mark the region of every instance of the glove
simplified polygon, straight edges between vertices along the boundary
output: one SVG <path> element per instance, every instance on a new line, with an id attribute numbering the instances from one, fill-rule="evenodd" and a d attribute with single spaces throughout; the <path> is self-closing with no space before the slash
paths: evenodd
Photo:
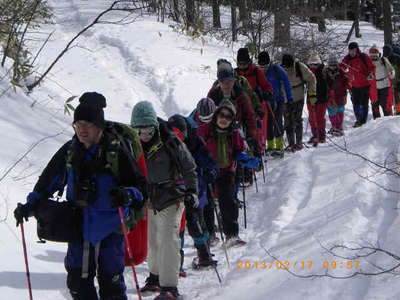
<path id="1" fill-rule="evenodd" d="M 263 98 L 265 101 L 272 102 L 272 101 L 274 97 L 273 98 L 273 94 L 272 92 L 263 90 Z"/>
<path id="2" fill-rule="evenodd" d="M 199 200 L 196 194 L 187 194 L 184 199 L 185 205 L 187 209 L 192 210 L 197 209 L 199 206 Z"/>
<path id="3" fill-rule="evenodd" d="M 272 111 L 270 112 L 275 112 L 277 108 L 277 103 L 274 101 L 268 101 L 267 104 L 268 108 Z"/>
<path id="4" fill-rule="evenodd" d="M 27 203 L 29 203 L 30 204 L 32 208 L 36 205 L 42 196 L 38 192 L 32 191 L 34 192 L 30 192 L 27 197 Z"/>
<path id="5" fill-rule="evenodd" d="M 112 207 L 120 207 L 120 206 L 124 207 L 131 206 L 135 209 L 139 209 L 143 207 L 143 198 L 142 194 L 137 188 L 131 187 L 116 187 L 112 189 L 109 191 L 112 203 Z"/>
<path id="6" fill-rule="evenodd" d="M 247 168 L 253 169 L 258 167 L 260 165 L 261 161 L 261 159 L 259 158 L 254 158 L 244 152 L 240 152 L 236 157 L 236 160 L 242 165 Z"/>
<path id="7" fill-rule="evenodd" d="M 259 148 L 259 144 L 254 138 L 250 137 L 246 139 L 248 145 L 250 149 L 256 157 L 261 157 L 262 155 Z"/>
<path id="8" fill-rule="evenodd" d="M 255 114 L 256 113 L 258 117 L 262 119 L 264 117 L 265 113 L 261 107 L 257 107 L 255 110 Z"/>
<path id="9" fill-rule="evenodd" d="M 317 93 L 308 93 L 308 95 L 307 99 L 311 106 L 315 106 L 317 101 L 316 94 Z"/>
<path id="10" fill-rule="evenodd" d="M 215 182 L 218 176 L 218 169 L 214 168 L 206 168 L 203 173 L 204 179 L 207 184 L 210 184 Z"/>
<path id="11" fill-rule="evenodd" d="M 32 211 L 32 207 L 31 204 L 28 203 L 24 204 L 19 203 L 18 202 L 17 207 L 14 211 L 14 216 L 16 220 L 16 225 L 17 227 L 24 222 L 24 218 L 26 222 L 28 219 Z"/>

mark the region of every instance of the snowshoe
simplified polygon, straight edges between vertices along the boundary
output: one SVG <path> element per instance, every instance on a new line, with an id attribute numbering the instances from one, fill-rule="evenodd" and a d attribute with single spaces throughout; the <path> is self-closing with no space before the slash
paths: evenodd
<path id="1" fill-rule="evenodd" d="M 210 259 L 201 260 L 197 257 L 195 257 L 192 262 L 192 268 L 196 270 L 200 270 L 205 269 L 216 266 L 218 262 L 216 260 Z"/>
<path id="2" fill-rule="evenodd" d="M 228 248 L 232 247 L 236 247 L 245 245 L 248 243 L 244 241 L 238 237 L 234 237 L 227 239 L 226 244 L 226 245 Z"/>
<path id="3" fill-rule="evenodd" d="M 154 300 L 183 300 L 183 296 L 179 294 L 179 293 L 176 287 L 174 288 L 165 288 L 163 287 L 160 294 L 156 297 L 155 296 Z"/>
<path id="4" fill-rule="evenodd" d="M 271 154 L 272 157 L 277 158 L 283 158 L 284 156 L 284 152 L 281 150 L 274 150 Z"/>
<path id="5" fill-rule="evenodd" d="M 358 121 L 357 120 L 353 126 L 353 128 L 355 128 L 359 127 L 363 125 L 362 122 Z"/>

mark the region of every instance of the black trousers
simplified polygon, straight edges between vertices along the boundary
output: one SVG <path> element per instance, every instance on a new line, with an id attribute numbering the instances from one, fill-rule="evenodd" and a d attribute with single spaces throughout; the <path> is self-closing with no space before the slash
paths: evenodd
<path id="1" fill-rule="evenodd" d="M 387 106 L 389 94 L 389 87 L 386 88 L 380 89 L 377 90 L 378 94 L 378 98 L 376 102 L 372 104 L 372 108 L 373 116 L 374 119 L 381 117 L 380 110 L 381 106 L 384 116 L 387 116 L 392 115 L 392 109 L 388 107 Z"/>
<path id="2" fill-rule="evenodd" d="M 276 109 L 273 111 L 271 111 L 268 106 L 267 130 L 267 140 L 272 140 L 275 138 L 283 136 L 284 131 L 283 130 L 283 115 L 285 108 L 286 105 L 282 102 L 277 102 L 276 105 Z"/>
<path id="3" fill-rule="evenodd" d="M 285 128 L 289 146 L 293 146 L 295 144 L 302 144 L 303 128 L 303 121 L 302 116 L 304 104 L 304 99 L 298 101 L 292 102 L 287 104 L 285 115 Z"/>
<path id="4" fill-rule="evenodd" d="M 365 124 L 367 120 L 368 116 L 369 106 L 369 86 L 365 86 L 367 87 L 355 88 L 356 87 L 351 88 L 351 99 L 353 106 L 354 113 L 357 121 L 360 124 Z"/>
<path id="5" fill-rule="evenodd" d="M 225 174 L 217 179 L 216 184 L 217 191 L 219 204 L 221 213 L 223 230 L 227 238 L 233 237 L 238 235 L 239 229 L 238 221 L 239 209 L 238 204 L 236 200 L 235 193 L 235 178 L 234 174 Z"/>

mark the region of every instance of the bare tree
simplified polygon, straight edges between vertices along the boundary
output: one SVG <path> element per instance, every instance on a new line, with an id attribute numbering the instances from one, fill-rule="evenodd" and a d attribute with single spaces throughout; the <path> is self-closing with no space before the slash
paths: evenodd
<path id="1" fill-rule="evenodd" d="M 291 15 L 288 6 L 289 4 L 287 0 L 273 1 L 273 12 L 275 17 L 274 22 L 274 46 L 279 47 L 290 48 L 291 39 L 290 32 L 291 25 L 290 20 Z"/>
<path id="2" fill-rule="evenodd" d="M 220 0 L 212 0 L 212 8 L 213 16 L 212 14 L 213 20 L 213 28 L 221 28 L 220 12 L 219 1 Z"/>
<path id="3" fill-rule="evenodd" d="M 236 4 L 236 0 L 232 0 L 231 7 L 231 27 L 232 37 L 232 41 L 237 41 L 237 15 Z"/>
<path id="4" fill-rule="evenodd" d="M 387 44 L 391 45 L 393 42 L 392 29 L 393 31 L 392 21 L 391 6 L 392 0 L 385 0 L 387 1 L 383 1 L 383 13 L 384 33 L 384 40 L 385 44 Z"/>

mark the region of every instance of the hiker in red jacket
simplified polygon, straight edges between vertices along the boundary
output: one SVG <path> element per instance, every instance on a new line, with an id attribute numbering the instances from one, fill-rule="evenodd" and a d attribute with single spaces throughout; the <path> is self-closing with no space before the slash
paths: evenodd
<path id="1" fill-rule="evenodd" d="M 369 105 L 369 96 L 370 80 L 374 80 L 375 67 L 370 58 L 367 54 L 360 52 L 357 42 L 351 42 L 348 47 L 349 51 L 348 55 L 345 56 L 342 62 L 343 66 L 348 69 L 349 74 L 351 78 L 351 98 L 356 119 L 356 121 L 353 127 L 359 127 L 366 123 L 368 115 Z"/>
<path id="2" fill-rule="evenodd" d="M 250 99 L 239 84 L 235 82 L 234 71 L 232 67 L 229 63 L 222 62 L 218 66 L 217 76 L 219 84 L 213 86 L 208 93 L 207 97 L 213 100 L 218 107 L 223 100 L 228 100 L 235 105 L 236 115 L 235 119 L 243 128 L 246 138 L 247 143 L 253 151 L 258 152 L 259 150 L 259 146 L 256 137 L 256 116 Z"/>

